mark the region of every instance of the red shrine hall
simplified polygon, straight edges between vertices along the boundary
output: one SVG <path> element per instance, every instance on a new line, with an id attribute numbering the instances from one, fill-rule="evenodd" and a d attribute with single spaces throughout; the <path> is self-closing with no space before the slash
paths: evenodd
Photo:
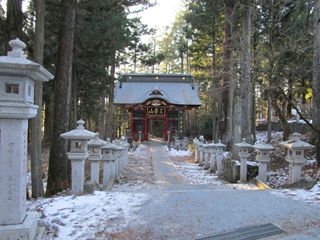
<path id="1" fill-rule="evenodd" d="M 142 141 L 148 140 L 150 137 L 161 138 L 168 140 L 168 134 L 170 138 L 177 136 L 182 137 L 184 129 L 183 123 L 184 119 L 184 113 L 189 110 L 200 106 L 201 104 L 198 93 L 198 86 L 190 74 L 123 74 L 119 79 L 115 87 L 115 94 L 114 103 L 126 109 L 130 114 L 129 133 L 136 142 L 140 137 Z"/>

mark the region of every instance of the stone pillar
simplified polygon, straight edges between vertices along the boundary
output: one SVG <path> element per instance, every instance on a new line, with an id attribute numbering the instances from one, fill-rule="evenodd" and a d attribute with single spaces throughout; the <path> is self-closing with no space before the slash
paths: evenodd
<path id="1" fill-rule="evenodd" d="M 193 142 L 195 149 L 195 160 L 194 158 L 195 163 L 196 163 L 200 162 L 198 160 L 198 140 L 196 137 L 194 140 L 193 138 Z"/>
<path id="2" fill-rule="evenodd" d="M 204 156 L 203 145 L 201 142 L 199 145 L 199 166 L 203 166 L 204 162 Z"/>
<path id="3" fill-rule="evenodd" d="M 111 176 L 111 169 L 110 171 L 111 165 L 111 160 L 109 160 L 103 159 L 103 186 L 106 187 L 109 183 Z"/>
<path id="4" fill-rule="evenodd" d="M 209 169 L 209 151 L 208 146 L 209 148 L 208 144 L 205 144 L 204 147 L 204 168 L 205 170 Z"/>
<path id="5" fill-rule="evenodd" d="M 221 142 L 221 140 L 219 140 L 219 141 L 216 145 L 215 143 L 216 151 L 217 156 L 216 154 L 217 166 L 217 174 L 218 176 L 222 176 L 223 174 L 223 163 L 224 155 L 223 157 L 224 150 L 226 146 L 226 145 Z"/>
<path id="6" fill-rule="evenodd" d="M 240 169 L 240 181 L 242 182 L 246 182 L 247 180 L 247 160 L 249 156 L 249 149 L 252 148 L 252 145 L 245 142 L 245 139 L 242 139 L 242 142 L 240 143 L 235 144 L 235 146 L 239 148 L 239 155 L 241 164 Z"/>
<path id="7" fill-rule="evenodd" d="M 23 49 L 27 46 L 21 41 L 16 39 L 9 42 L 12 50 L 8 52 L 7 56 L 0 56 L 0 239 L 9 240 L 15 240 L 19 239 L 28 240 L 34 239 L 37 231 L 38 214 L 34 213 L 27 213 L 26 208 L 26 188 L 28 132 L 28 119 L 33 118 L 37 113 L 38 106 L 34 105 L 34 87 L 35 81 L 47 81 L 54 78 L 51 74 L 40 65 L 34 62 L 27 60 L 23 53 Z"/>
<path id="8" fill-rule="evenodd" d="M 215 162 L 216 158 L 216 150 L 214 142 L 210 144 L 209 145 L 209 154 L 210 152 L 209 164 L 210 172 L 213 173 L 214 171 Z"/>
<path id="9" fill-rule="evenodd" d="M 106 144 L 101 147 L 102 152 L 103 170 L 103 185 L 105 188 L 109 184 L 110 180 L 114 181 L 114 162 L 116 158 L 115 149 L 117 146 L 111 143 L 109 137 L 106 141 Z"/>
<path id="10" fill-rule="evenodd" d="M 71 181 L 71 189 L 73 193 L 83 193 L 84 183 L 84 161 L 88 158 L 89 154 L 87 146 L 89 139 L 96 138 L 96 133 L 91 132 L 85 129 L 83 125 L 84 125 L 84 120 L 80 120 L 76 123 L 78 124 L 77 128 L 68 132 L 64 133 L 60 135 L 62 138 L 71 140 L 71 148 L 68 153 L 68 157 L 71 161 L 71 174 L 72 172 Z"/>
<path id="11" fill-rule="evenodd" d="M 90 179 L 92 183 L 96 183 L 99 184 L 99 179 L 100 165 L 100 161 L 95 161 L 91 160 L 90 164 L 91 162 L 90 168 L 91 166 L 91 172 Z"/>

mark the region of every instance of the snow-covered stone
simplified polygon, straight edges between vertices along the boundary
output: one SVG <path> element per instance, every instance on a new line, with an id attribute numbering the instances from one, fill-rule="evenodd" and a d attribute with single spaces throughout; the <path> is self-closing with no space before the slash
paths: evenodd
<path id="1" fill-rule="evenodd" d="M 239 150 L 239 155 L 241 163 L 240 170 L 240 181 L 242 182 L 246 182 L 247 180 L 247 160 L 249 156 L 249 149 L 253 147 L 251 144 L 245 142 L 245 139 L 242 139 L 242 142 L 240 143 L 235 144 L 236 148 L 237 146 Z"/>

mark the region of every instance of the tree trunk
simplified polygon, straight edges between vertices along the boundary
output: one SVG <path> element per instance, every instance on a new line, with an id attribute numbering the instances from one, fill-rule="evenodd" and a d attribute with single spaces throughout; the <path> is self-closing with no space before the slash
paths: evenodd
<path id="1" fill-rule="evenodd" d="M 251 0 L 245 0 L 242 6 L 243 10 L 242 11 L 242 32 L 241 47 L 240 66 L 241 70 L 240 83 L 240 91 L 241 113 L 241 138 L 245 138 L 247 142 L 252 142 L 251 132 L 250 125 L 250 119 L 251 111 L 250 107 L 251 103 L 250 101 L 251 87 L 250 88 L 251 82 L 251 6 L 250 8 Z"/>
<path id="2" fill-rule="evenodd" d="M 22 39 L 22 31 L 23 21 L 22 4 L 22 0 L 7 0 L 7 39 L 6 43 L 7 49 L 8 52 L 9 48 L 8 42 L 13 39 L 18 38 Z"/>
<path id="3" fill-rule="evenodd" d="M 316 147 L 316 153 L 317 165 L 319 169 L 320 167 L 320 67 L 319 69 L 320 63 L 320 0 L 316 0 L 314 10 L 314 44 L 313 67 L 313 80 L 312 84 L 313 90 L 313 107 L 312 118 L 313 122 L 312 123 L 317 132 L 313 132 L 313 141 Z"/>
<path id="4" fill-rule="evenodd" d="M 68 174 L 67 142 L 59 136 L 68 130 L 70 103 L 70 92 L 73 56 L 73 48 L 75 24 L 75 20 L 76 0 L 65 0 L 62 5 L 62 15 L 60 25 L 59 40 L 56 75 L 55 80 L 55 92 L 54 115 L 51 146 L 50 152 L 49 163 L 48 183 L 46 195 L 48 196 L 53 195 L 69 187 Z"/>
<path id="5" fill-rule="evenodd" d="M 48 145 L 49 145 L 50 141 L 51 141 L 52 129 L 53 111 L 53 97 L 50 93 L 46 93 L 44 97 L 45 108 L 44 125 L 44 129 L 43 144 Z"/>
<path id="6" fill-rule="evenodd" d="M 223 121 L 222 132 L 225 144 L 230 147 L 232 145 L 231 141 L 232 135 L 232 122 L 233 100 L 233 95 L 234 89 L 232 77 L 233 62 L 232 55 L 233 52 L 232 47 L 232 25 L 234 16 L 234 1 L 230 0 L 225 0 L 225 9 L 224 32 L 224 41 L 223 64 L 223 71 L 222 88 L 222 92 L 221 96 L 222 100 Z"/>
<path id="7" fill-rule="evenodd" d="M 108 112 L 107 131 L 106 136 L 111 139 L 114 139 L 115 135 L 115 122 L 114 103 L 114 87 L 115 69 L 115 52 L 114 52 L 111 57 L 112 57 L 111 62 L 110 80 L 109 85 L 109 91 L 108 95 L 109 99 Z"/>
<path id="8" fill-rule="evenodd" d="M 77 86 L 77 74 L 74 68 L 73 71 L 71 85 L 70 103 L 70 113 L 69 124 L 69 128 L 72 129 L 76 128 L 77 124 Z"/>
<path id="9" fill-rule="evenodd" d="M 41 156 L 42 144 L 42 117 L 41 119 L 42 111 L 42 81 L 36 81 L 35 83 L 34 98 L 35 104 L 38 105 L 38 112 L 35 118 L 31 120 L 31 159 L 32 193 L 32 197 L 35 198 L 41 197 L 44 195 L 42 178 L 42 161 Z M 44 29 L 45 7 L 45 0 L 35 0 L 36 18 L 35 29 L 34 56 L 34 60 L 40 64 L 43 65 L 44 39 Z"/>
<path id="10" fill-rule="evenodd" d="M 267 121 L 267 142 L 270 143 L 272 138 L 272 134 L 271 136 L 272 130 L 272 109 L 271 96 L 271 92 L 272 91 L 268 90 L 268 104 Z"/>
<path id="11" fill-rule="evenodd" d="M 105 95 L 104 93 L 100 95 L 99 100 L 99 105 L 98 122 L 98 132 L 101 139 L 105 139 L 105 113 L 106 115 L 105 106 Z"/>

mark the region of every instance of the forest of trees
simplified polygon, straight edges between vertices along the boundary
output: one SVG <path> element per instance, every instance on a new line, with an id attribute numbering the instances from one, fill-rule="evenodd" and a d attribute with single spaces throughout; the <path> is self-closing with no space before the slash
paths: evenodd
<path id="1" fill-rule="evenodd" d="M 59 138 L 60 134 L 75 127 L 77 118 L 85 119 L 87 129 L 99 132 L 101 138 L 115 138 L 125 133 L 128 121 L 128 117 L 125 111 L 113 105 L 114 83 L 121 72 L 176 73 L 191 73 L 199 84 L 202 103 L 201 108 L 188 112 L 185 117 L 187 132 L 189 136 L 205 135 L 206 139 L 223 140 L 229 147 L 239 139 L 234 139 L 234 131 L 240 131 L 240 136 L 250 142 L 255 142 L 255 128 L 257 120 L 266 119 L 269 132 L 268 137 L 270 141 L 272 118 L 281 121 L 284 132 L 284 140 L 289 138 L 288 120 L 295 111 L 310 128 L 311 140 L 317 147 L 318 166 L 320 166 L 320 67 L 320 0 L 185 0 L 186 8 L 178 14 L 174 23 L 159 37 L 160 32 L 156 29 L 150 29 L 134 14 L 155 4 L 155 1 L 141 0 L 31 0 L 25 12 L 22 8 L 22 0 L 8 0 L 5 6 L 0 7 L 0 52 L 3 56 L 8 49 L 8 40 L 18 37 L 28 44 L 27 54 L 29 58 L 43 65 L 55 75 L 55 79 L 45 85 L 37 84 L 35 101 L 40 107 L 40 114 L 31 121 L 32 196 L 36 197 L 44 195 L 41 177 L 41 146 L 50 146 L 48 183 L 46 195 L 52 195 L 67 188 L 70 183 L 66 141 Z M 144 35 L 149 35 L 150 42 L 141 41 Z"/>

